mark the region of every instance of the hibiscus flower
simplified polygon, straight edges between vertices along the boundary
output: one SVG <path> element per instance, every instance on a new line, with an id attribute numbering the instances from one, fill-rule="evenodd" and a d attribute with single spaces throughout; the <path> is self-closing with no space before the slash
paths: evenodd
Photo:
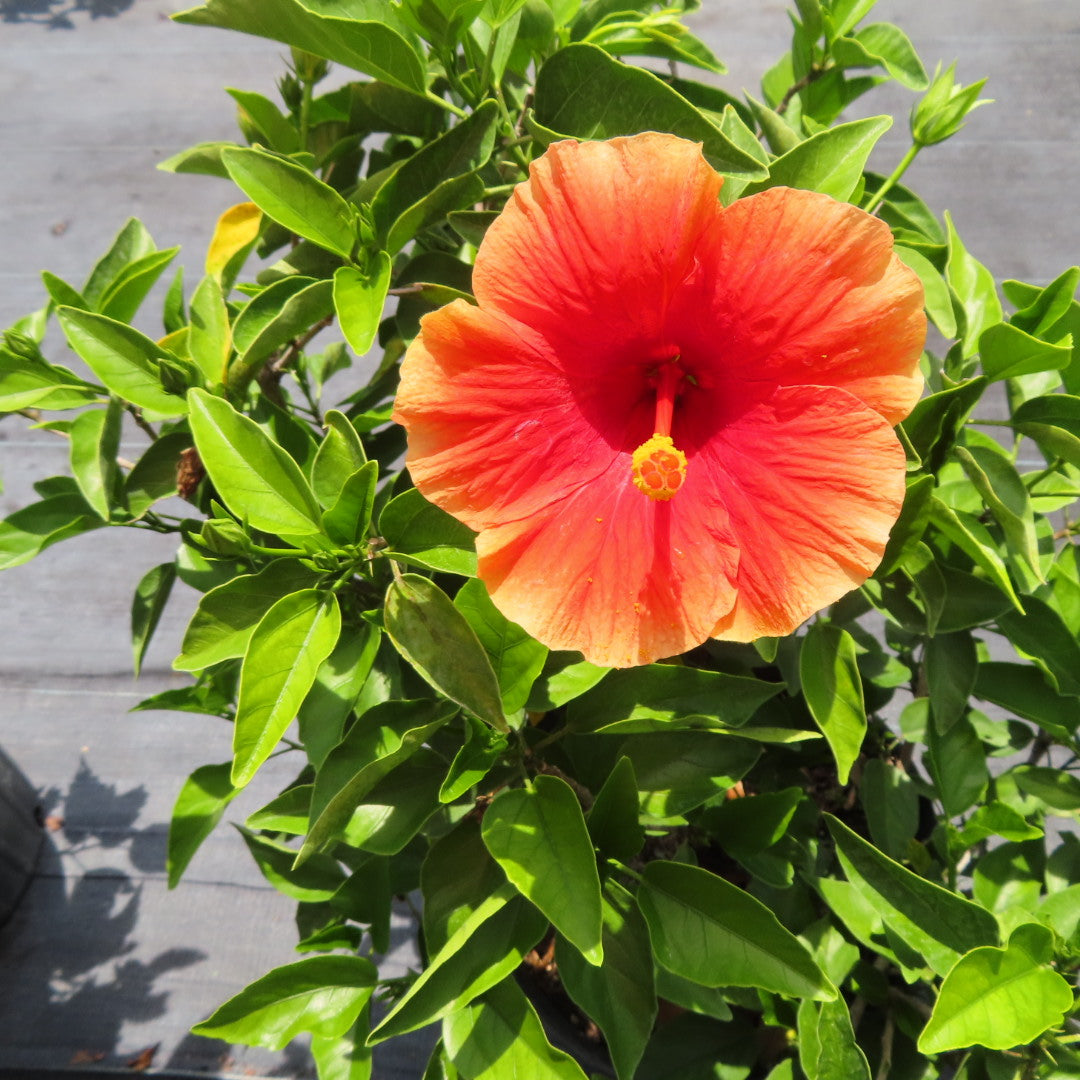
<path id="1" fill-rule="evenodd" d="M 711 637 L 740 641 L 784 634 L 867 579 L 879 562 L 905 493 L 905 455 L 891 427 L 907 416 L 923 388 L 917 365 L 926 333 L 921 283 L 895 256 L 888 226 L 855 207 L 809 191 L 774 187 L 723 207 L 718 197 L 722 179 L 704 160 L 699 145 L 666 134 L 648 133 L 604 142 L 556 142 L 537 162 L 485 236 L 473 272 L 476 307 L 459 299 L 426 317 L 403 362 L 394 418 L 408 430 L 407 468 L 421 493 L 477 532 L 478 573 L 501 611 L 551 648 L 580 651 L 597 665 L 630 666 L 681 653 Z"/>

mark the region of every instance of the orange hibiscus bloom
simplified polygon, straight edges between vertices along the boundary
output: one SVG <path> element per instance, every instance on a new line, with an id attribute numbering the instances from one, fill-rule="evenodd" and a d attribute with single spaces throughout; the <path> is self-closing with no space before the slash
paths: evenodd
<path id="1" fill-rule="evenodd" d="M 538 160 L 485 237 L 472 275 L 478 307 L 459 300 L 427 316 L 403 363 L 394 418 L 407 428 L 409 473 L 423 495 L 478 532 L 479 575 L 504 614 L 551 648 L 578 650 L 597 665 L 630 666 L 677 654 L 712 637 L 743 641 L 787 634 L 815 612 L 863 582 L 878 565 L 904 495 L 905 459 L 892 427 L 909 413 L 923 387 L 917 364 L 926 334 L 921 283 L 894 255 L 888 226 L 853 206 L 813 192 L 776 187 L 723 207 L 717 198 L 722 181 L 694 144 L 670 135 L 649 133 L 605 142 L 557 142 Z"/>

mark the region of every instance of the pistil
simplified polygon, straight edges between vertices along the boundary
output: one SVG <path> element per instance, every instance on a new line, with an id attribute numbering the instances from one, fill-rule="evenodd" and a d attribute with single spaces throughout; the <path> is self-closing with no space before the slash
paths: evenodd
<path id="1" fill-rule="evenodd" d="M 677 356 L 661 365 L 657 373 L 656 404 L 653 436 L 636 449 L 632 456 L 632 480 L 636 487 L 651 499 L 658 501 L 668 501 L 680 490 L 685 479 L 687 462 L 684 453 L 675 446 L 671 436 L 675 398 L 684 377 Z"/>

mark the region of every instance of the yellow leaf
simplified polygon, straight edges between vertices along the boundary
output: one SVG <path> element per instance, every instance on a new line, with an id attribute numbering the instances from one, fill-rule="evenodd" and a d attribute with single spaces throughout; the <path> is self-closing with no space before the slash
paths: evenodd
<path id="1" fill-rule="evenodd" d="M 255 242 L 261 219 L 261 212 L 253 202 L 242 202 L 228 209 L 219 217 L 206 257 L 205 270 L 207 274 L 219 279 L 234 256 Z"/>

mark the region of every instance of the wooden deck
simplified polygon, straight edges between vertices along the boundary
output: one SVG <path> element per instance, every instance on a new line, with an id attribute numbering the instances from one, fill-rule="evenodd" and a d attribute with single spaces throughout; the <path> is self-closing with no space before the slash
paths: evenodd
<path id="1" fill-rule="evenodd" d="M 206 844 L 175 893 L 165 888 L 164 845 L 171 804 L 183 779 L 197 765 L 229 756 L 229 732 L 218 721 L 189 715 L 127 712 L 141 697 L 184 681 L 168 667 L 195 599 L 182 589 L 167 615 L 137 685 L 132 679 L 127 626 L 131 590 L 147 568 L 172 557 L 171 544 L 141 534 L 97 533 L 55 547 L 30 564 L 0 575 L 0 743 L 35 785 L 52 824 L 37 875 L 14 919 L 0 933 L 0 1073 L 64 1067 L 79 1060 L 121 1067 L 154 1045 L 153 1067 L 222 1075 L 313 1076 L 306 1054 L 257 1052 L 187 1036 L 187 1029 L 233 992 L 271 967 L 293 959 L 292 903 L 266 887 L 235 832 L 223 825 Z M 272 93 L 282 48 L 255 39 L 170 24 L 171 0 L 88 0 L 53 27 L 46 16 L 75 7 L 75 0 L 0 0 L 0 328 L 41 304 L 43 267 L 78 284 L 128 215 L 141 216 L 161 246 L 179 244 L 194 281 L 213 220 L 236 196 L 221 180 L 156 173 L 155 163 L 196 141 L 234 136 L 225 84 Z M 1080 112 L 1080 4 L 1075 0 L 881 0 L 877 16 L 903 25 L 928 63 L 958 57 L 961 82 L 990 75 L 986 93 L 997 102 L 978 111 L 958 139 L 921 155 L 908 177 L 936 211 L 950 209 L 969 249 L 999 276 L 1044 283 L 1080 259 L 1080 219 L 1073 194 L 1080 166 L 1076 119 Z M 788 25 L 782 3 L 706 0 L 696 26 L 732 70 L 724 86 L 756 88 L 761 71 L 786 48 Z M 67 469 L 64 442 L 14 419 L 0 421 L 0 512 L 6 515 L 32 499 L 31 480 Z M 875 153 L 874 165 L 887 172 L 906 148 L 903 120 L 914 95 L 890 89 L 869 100 L 866 113 L 898 109 L 900 121 Z M 291 777 L 291 764 L 271 766 L 228 816 L 238 821 Z M 415 1080 L 422 1072 L 419 1058 L 382 1061 L 378 1080 Z M 387 966 L 399 974 L 412 958 L 405 940 Z"/>

